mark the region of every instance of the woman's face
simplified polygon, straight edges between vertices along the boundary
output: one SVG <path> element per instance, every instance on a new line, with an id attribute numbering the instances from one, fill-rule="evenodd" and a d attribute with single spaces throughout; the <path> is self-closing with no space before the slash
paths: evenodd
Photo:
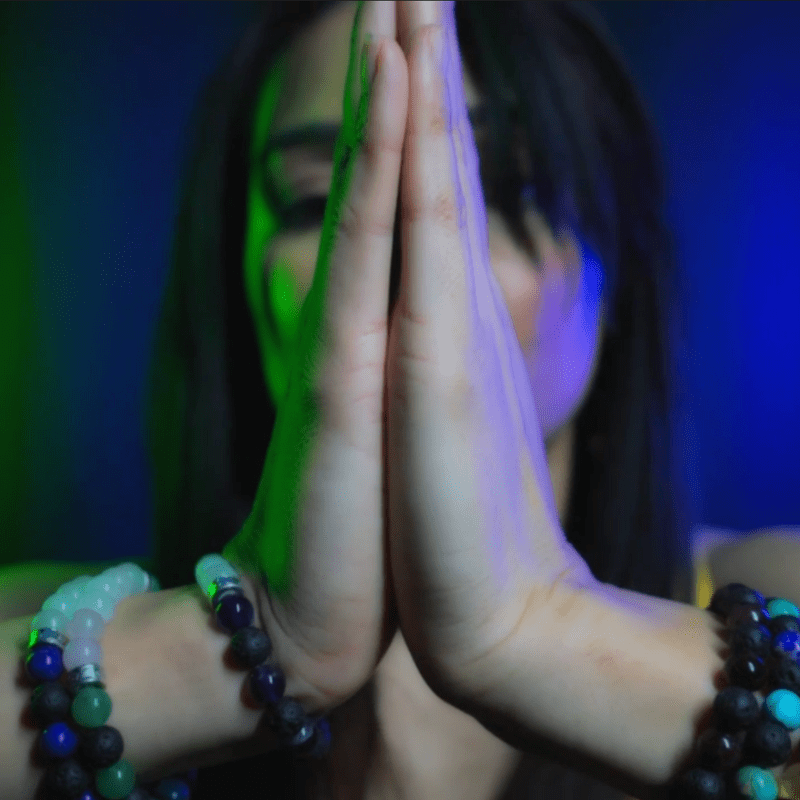
<path id="1" fill-rule="evenodd" d="M 324 205 L 332 178 L 334 139 L 323 134 L 341 125 L 343 96 L 356 3 L 342 3 L 315 20 L 290 44 L 283 59 L 270 71 L 261 93 L 253 128 L 251 163 L 257 165 L 267 142 L 291 132 L 310 131 L 312 125 L 323 135 L 303 137 L 303 142 L 271 149 L 264 172 L 272 188 L 266 198 L 259 169 L 254 166 L 250 180 L 244 264 L 247 294 L 258 332 L 267 386 L 273 400 L 282 397 L 286 387 L 288 358 L 296 333 L 300 307 L 311 286 L 321 234 Z M 580 243 L 569 231 L 555 236 L 532 207 L 524 217 L 542 259 L 537 265 L 514 241 L 497 210 L 487 207 L 488 235 L 492 268 L 502 290 L 527 364 L 544 439 L 549 440 L 574 418 L 590 385 L 599 348 L 602 314 L 600 266 L 591 259 L 583 259 Z M 469 109 L 479 104 L 481 97 L 464 69 L 465 92 Z"/>

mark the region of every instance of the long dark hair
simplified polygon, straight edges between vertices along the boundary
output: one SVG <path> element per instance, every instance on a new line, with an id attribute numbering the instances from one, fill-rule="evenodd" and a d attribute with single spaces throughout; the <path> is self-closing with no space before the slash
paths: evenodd
<path id="1" fill-rule="evenodd" d="M 565 532 L 600 581 L 656 596 L 692 601 L 689 536 L 694 512 L 683 478 L 682 430 L 674 414 L 682 395 L 676 346 L 683 341 L 678 301 L 682 293 L 664 206 L 665 185 L 654 127 L 613 40 L 590 6 L 568 2 L 456 3 L 456 15 L 462 56 L 488 104 L 488 146 L 481 158 L 485 199 L 504 214 L 512 234 L 537 260 L 535 246 L 522 222 L 523 203 L 531 196 L 554 232 L 569 225 L 603 265 L 607 324 L 594 383 L 577 418 L 572 483 Z M 190 125 L 170 272 L 157 327 L 150 378 L 147 423 L 155 504 L 153 569 L 165 589 L 193 582 L 193 565 L 202 554 L 221 551 L 250 514 L 276 413 L 267 393 L 255 331 L 244 293 L 243 260 L 250 144 L 254 107 L 269 67 L 293 36 L 333 4 L 329 2 L 267 2 L 207 84 Z M 573 775 L 562 773 L 548 797 L 589 796 Z M 530 171 L 516 159 L 513 140 L 525 145 Z M 516 795 L 524 797 L 533 784 L 526 778 Z"/>

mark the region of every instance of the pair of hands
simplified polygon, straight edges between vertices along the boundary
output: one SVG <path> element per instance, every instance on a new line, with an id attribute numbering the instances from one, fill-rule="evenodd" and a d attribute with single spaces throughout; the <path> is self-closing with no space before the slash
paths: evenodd
<path id="1" fill-rule="evenodd" d="M 300 334 L 286 395 L 280 405 L 252 515 L 222 554 L 263 583 L 254 582 L 277 661 L 298 681 L 296 695 L 313 711 L 325 713 L 354 695 L 371 677 L 399 627 L 420 673 L 435 693 L 446 699 L 475 692 L 491 675 L 490 663 L 523 616 L 560 580 L 591 581 L 591 573 L 560 528 L 540 427 L 522 352 L 489 258 L 486 214 L 474 138 L 467 114 L 452 2 L 399 2 L 360 3 L 354 25 L 343 117 L 315 275 L 301 314 Z M 403 262 L 398 299 L 389 319 L 387 312 L 392 241 L 399 186 L 402 209 Z"/>

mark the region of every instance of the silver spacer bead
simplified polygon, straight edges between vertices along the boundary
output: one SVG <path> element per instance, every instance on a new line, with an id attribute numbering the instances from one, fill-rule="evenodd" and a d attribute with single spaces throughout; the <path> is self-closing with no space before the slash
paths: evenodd
<path id="1" fill-rule="evenodd" d="M 70 693 L 74 696 L 84 687 L 94 685 L 104 685 L 104 675 L 102 667 L 96 664 L 87 664 L 75 668 L 67 673 L 67 682 Z"/>
<path id="2" fill-rule="evenodd" d="M 69 640 L 63 633 L 47 628 L 37 629 L 35 638 L 31 647 L 44 644 L 50 644 L 58 647 L 63 651 Z"/>
<path id="3" fill-rule="evenodd" d="M 244 595 L 240 580 L 236 577 L 220 577 L 213 581 L 216 590 L 213 596 L 213 604 L 218 603 L 224 597 L 228 595 Z"/>

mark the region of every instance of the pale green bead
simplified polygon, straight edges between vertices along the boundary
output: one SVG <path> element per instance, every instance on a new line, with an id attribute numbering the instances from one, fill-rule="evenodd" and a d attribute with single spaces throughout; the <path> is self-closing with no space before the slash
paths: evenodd
<path id="1" fill-rule="evenodd" d="M 98 769 L 95 774 L 95 783 L 98 791 L 102 797 L 108 800 L 123 800 L 131 793 L 135 785 L 135 772 L 130 762 L 121 758 L 118 762 L 106 768 Z"/>
<path id="2" fill-rule="evenodd" d="M 79 599 L 80 594 L 78 589 L 71 591 L 64 591 L 60 589 L 55 593 L 47 598 L 42 605 L 42 611 L 59 611 L 69 618 L 71 618 Z"/>
<path id="3" fill-rule="evenodd" d="M 214 580 L 220 577 L 238 577 L 238 571 L 226 560 L 221 555 L 215 554 L 209 554 L 201 558 L 197 563 L 195 567 L 195 577 L 197 583 L 206 596 L 210 598 L 210 592 L 211 586 Z"/>
<path id="4" fill-rule="evenodd" d="M 790 730 L 795 730 L 800 727 L 800 699 L 794 692 L 784 689 L 776 689 L 769 694 L 765 700 L 765 704 L 768 711 L 772 718 L 786 726 Z"/>
<path id="5" fill-rule="evenodd" d="M 758 800 L 777 800 L 779 788 L 772 773 L 755 766 L 745 766 L 737 771 L 737 780 L 740 791 L 746 796 Z"/>
<path id="6" fill-rule="evenodd" d="M 72 703 L 71 710 L 72 716 L 76 723 L 84 727 L 94 728 L 105 724 L 111 714 L 112 704 L 109 695 L 101 688 L 94 686 L 88 686 L 79 690 Z"/>
<path id="7" fill-rule="evenodd" d="M 88 608 L 93 610 L 100 614 L 106 622 L 109 622 L 113 616 L 118 601 L 116 596 L 109 592 L 109 585 L 105 579 L 92 579 L 86 586 L 74 610 L 81 608 Z"/>
<path id="8" fill-rule="evenodd" d="M 30 632 L 32 633 L 40 629 L 45 628 L 59 632 L 66 635 L 66 631 L 70 621 L 66 614 L 59 610 L 55 609 L 44 609 L 31 619 L 30 628 Z"/>
<path id="9" fill-rule="evenodd" d="M 800 616 L 800 609 L 788 600 L 781 598 L 775 598 L 767 604 L 767 610 L 772 618 L 782 615 L 792 616 L 796 617 Z"/>
<path id="10" fill-rule="evenodd" d="M 119 594 L 125 597 L 134 595 L 143 591 L 145 580 L 145 573 L 139 566 L 131 562 L 126 562 L 106 570 L 103 574 L 109 582 L 118 587 Z"/>

